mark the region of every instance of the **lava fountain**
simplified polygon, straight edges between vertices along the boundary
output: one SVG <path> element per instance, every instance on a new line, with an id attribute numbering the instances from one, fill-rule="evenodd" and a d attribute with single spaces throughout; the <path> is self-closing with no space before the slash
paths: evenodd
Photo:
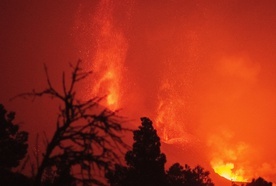
<path id="1" fill-rule="evenodd" d="M 93 76 L 92 85 L 90 85 L 89 92 L 85 92 L 91 96 L 104 97 L 102 104 L 112 110 L 116 110 L 121 108 L 120 101 L 122 98 L 123 92 L 122 81 L 125 68 L 124 64 L 128 48 L 128 44 L 124 35 L 123 29 L 115 25 L 114 16 L 114 10 L 115 8 L 113 0 L 103 0 L 95 4 L 95 11 L 91 19 L 83 18 L 86 16 L 91 17 L 90 13 L 86 14 L 82 17 L 83 5 L 81 4 L 77 15 L 75 32 L 85 33 L 78 37 L 77 40 L 81 45 L 86 44 L 84 46 L 80 46 L 81 55 L 85 56 L 84 59 L 86 64 L 86 68 L 93 70 Z"/>
<path id="2" fill-rule="evenodd" d="M 174 147 L 175 143 L 182 143 L 183 147 L 196 141 L 202 145 L 201 152 L 203 159 L 198 159 L 198 163 L 207 162 L 216 173 L 229 180 L 242 182 L 249 181 L 253 177 L 261 176 L 275 182 L 276 172 L 276 165 L 274 161 L 275 151 L 271 149 L 275 141 L 272 137 L 266 140 L 267 136 L 273 136 L 276 106 L 275 91 L 275 56 L 274 47 L 275 35 L 271 26 L 275 17 L 274 9 L 268 4 L 250 4 L 251 10 L 247 4 L 240 1 L 236 4 L 224 3 L 213 4 L 209 1 L 133 1 L 121 1 L 103 0 L 93 4 L 94 9 L 85 21 L 79 21 L 79 25 L 83 25 L 83 46 L 89 55 L 85 60 L 88 68 L 93 70 L 94 74 L 89 93 L 94 96 L 106 96 L 105 106 L 113 110 L 123 108 L 130 118 L 143 116 L 147 116 L 154 120 L 155 126 L 162 141 Z M 261 30 L 256 29 L 256 24 L 262 25 Z M 134 110 L 136 114 L 132 116 L 128 110 Z"/>
<path id="3" fill-rule="evenodd" d="M 95 24 L 99 29 L 97 39 L 97 48 L 96 52 L 95 57 L 92 64 L 93 66 L 92 68 L 95 72 L 97 77 L 92 92 L 96 95 L 106 95 L 106 104 L 110 109 L 115 110 L 120 107 L 119 101 L 121 98 L 120 96 L 122 95 L 121 86 L 122 75 L 124 67 L 124 63 L 128 46 L 125 38 L 122 32 L 118 28 L 113 25 L 113 19 L 112 14 L 113 10 L 112 1 L 108 0 L 105 0 L 100 2 L 95 18 Z"/>

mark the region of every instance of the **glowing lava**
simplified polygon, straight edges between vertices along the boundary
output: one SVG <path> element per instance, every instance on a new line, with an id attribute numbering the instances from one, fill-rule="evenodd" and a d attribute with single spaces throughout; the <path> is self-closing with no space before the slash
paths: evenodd
<path id="1" fill-rule="evenodd" d="M 123 1 L 102 0 L 95 3 L 92 21 L 88 19 L 87 24 L 93 23 L 93 28 L 85 29 L 88 34 L 86 46 L 92 55 L 88 67 L 93 70 L 93 82 L 89 91 L 94 96 L 106 96 L 104 105 L 113 110 L 120 108 L 126 109 L 131 119 L 143 116 L 149 116 L 154 120 L 155 126 L 162 141 L 170 144 L 191 142 L 194 149 L 199 147 L 192 142 L 197 138 L 203 146 L 200 150 L 201 157 L 192 157 L 199 163 L 208 162 L 216 173 L 232 181 L 246 181 L 258 176 L 267 176 L 269 180 L 275 181 L 276 164 L 274 160 L 275 152 L 272 147 L 275 142 L 274 136 L 275 126 L 275 85 L 274 44 L 275 38 L 273 23 L 275 17 L 274 9 L 261 3 L 253 3 L 249 5 L 240 1 L 236 3 L 224 2 L 214 4 L 208 1 L 163 1 L 158 3 L 142 1 L 131 2 L 127 0 Z M 130 5 L 134 6 L 131 16 L 131 20 L 121 12 L 128 11 Z M 186 152 L 183 156 L 185 161 Z"/>
<path id="2" fill-rule="evenodd" d="M 156 123 L 159 134 L 159 135 L 164 142 L 168 142 L 174 139 L 180 138 L 184 132 L 182 127 L 183 126 L 178 123 L 179 121 L 177 118 L 177 109 L 179 105 L 179 102 L 177 102 L 177 98 L 173 97 L 174 95 L 175 97 L 175 93 L 171 92 L 172 88 L 168 81 L 161 86 L 159 96 L 159 102 L 158 106 L 157 111 Z"/>
<path id="3" fill-rule="evenodd" d="M 221 176 L 229 180 L 237 182 L 246 182 L 251 178 L 247 176 L 247 175 L 245 171 L 249 172 L 251 170 L 246 170 L 244 167 L 244 163 L 246 163 L 246 157 L 249 155 L 245 152 L 248 152 L 250 150 L 248 145 L 242 142 L 237 143 L 233 143 L 234 134 L 230 132 L 229 128 L 222 133 L 220 134 L 214 134 L 209 140 L 209 146 L 212 151 L 211 157 L 211 161 L 210 163 L 214 171 Z"/>
<path id="4" fill-rule="evenodd" d="M 228 162 L 226 163 L 220 160 L 215 161 L 215 160 L 211 162 L 211 164 L 215 172 L 221 176 L 229 180 L 239 182 L 244 182 L 249 181 L 243 177 L 244 171 L 243 169 L 239 169 L 235 171 L 233 170 L 235 167 L 234 163 Z"/>
<path id="5" fill-rule="evenodd" d="M 97 39 L 97 50 L 92 64 L 96 77 L 95 85 L 93 87 L 93 94 L 98 95 L 106 96 L 106 106 L 112 110 L 117 110 L 120 106 L 119 101 L 122 94 L 121 89 L 122 74 L 123 68 L 124 63 L 127 50 L 127 43 L 123 34 L 122 31 L 113 25 L 113 10 L 112 1 L 106 0 L 100 2 L 97 13 L 95 17 L 95 24 L 99 29 Z"/>

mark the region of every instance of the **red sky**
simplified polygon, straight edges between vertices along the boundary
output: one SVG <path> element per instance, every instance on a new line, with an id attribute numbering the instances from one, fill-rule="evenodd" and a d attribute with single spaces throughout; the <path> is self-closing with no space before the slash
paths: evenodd
<path id="1" fill-rule="evenodd" d="M 43 64 L 47 64 L 54 83 L 58 85 L 63 70 L 67 71 L 69 62 L 73 63 L 79 59 L 83 59 L 85 68 L 94 70 L 95 77 L 87 80 L 84 88 L 80 89 L 81 95 L 90 96 L 112 93 L 108 99 L 112 108 L 123 108 L 122 114 L 138 122 L 139 116 L 148 116 L 154 121 L 159 134 L 166 143 L 163 148 L 181 148 L 178 154 L 168 153 L 169 162 L 196 163 L 219 168 L 235 165 L 236 173 L 246 178 L 261 176 L 276 183 L 276 150 L 274 150 L 276 125 L 276 93 L 276 51 L 276 2 L 272 0 L 228 0 L 222 1 L 200 0 L 181 1 L 176 0 L 144 1 L 69 1 L 62 0 L 54 1 L 34 1 L 2 0 L 0 4 L 0 68 L 1 72 L 0 85 L 0 101 L 9 109 L 17 112 L 17 119 L 25 129 L 31 132 L 31 139 L 34 139 L 35 133 L 44 130 L 51 133 L 51 124 L 55 119 L 55 103 L 51 104 L 45 99 L 35 101 L 17 100 L 10 102 L 9 98 L 19 93 L 34 89 L 38 90 L 46 86 Z M 188 149 L 197 154 L 192 156 Z"/>

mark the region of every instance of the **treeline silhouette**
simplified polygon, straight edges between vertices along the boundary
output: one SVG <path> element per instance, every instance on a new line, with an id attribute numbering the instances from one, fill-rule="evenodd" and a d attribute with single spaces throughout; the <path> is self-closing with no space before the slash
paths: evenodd
<path id="1" fill-rule="evenodd" d="M 150 119 L 143 117 L 145 118 L 141 118 L 142 124 L 139 128 L 140 129 L 133 132 L 134 136 L 134 143 L 131 150 L 126 153 L 125 158 L 127 166 L 117 165 L 115 166 L 115 170 L 110 172 L 106 175 L 111 186 L 130 186 L 128 185 L 137 186 L 206 186 L 212 186 L 214 185 L 209 177 L 209 172 L 204 170 L 202 167 L 198 166 L 192 169 L 187 165 L 184 167 L 177 163 L 171 166 L 168 171 L 165 171 L 166 156 L 160 150 L 161 143 L 156 131 L 154 128 Z"/>
<path id="2" fill-rule="evenodd" d="M 80 68 L 81 60 L 74 66 L 71 65 L 72 69 L 71 77 L 68 84 L 67 84 L 64 72 L 62 78 L 62 91 L 58 91 L 52 84 L 49 78 L 47 68 L 45 67 L 46 76 L 48 85 L 47 88 L 39 92 L 35 91 L 21 94 L 15 97 L 31 98 L 47 96 L 59 100 L 62 106 L 59 109 L 59 114 L 57 118 L 57 122 L 53 125 L 56 129 L 51 139 L 44 138 L 45 149 L 42 154 L 36 153 L 33 161 L 28 154 L 28 132 L 19 130 L 19 125 L 14 123 L 15 113 L 6 111 L 3 105 L 0 103 L 0 186 L 60 186 L 95 185 L 102 186 L 106 185 L 117 186 L 213 186 L 214 184 L 209 176 L 211 174 L 199 165 L 193 168 L 187 165 L 182 166 L 178 163 L 173 164 L 168 170 L 165 170 L 166 156 L 160 149 L 161 144 L 157 132 L 154 128 L 151 120 L 145 117 L 141 118 L 141 125 L 138 129 L 133 131 L 133 136 L 134 142 L 131 149 L 122 139 L 122 133 L 130 130 L 122 126 L 123 120 L 117 113 L 102 106 L 100 102 L 103 98 L 95 98 L 84 101 L 77 97 L 76 84 L 92 73 L 87 72 Z M 266 182 L 263 178 L 259 178 L 246 185 L 249 186 L 272 186 L 272 183 Z M 26 176 L 21 173 L 26 167 L 28 162 L 32 162 L 30 168 L 31 175 Z M 125 157 L 125 163 L 121 163 L 121 154 L 127 150 Z"/>

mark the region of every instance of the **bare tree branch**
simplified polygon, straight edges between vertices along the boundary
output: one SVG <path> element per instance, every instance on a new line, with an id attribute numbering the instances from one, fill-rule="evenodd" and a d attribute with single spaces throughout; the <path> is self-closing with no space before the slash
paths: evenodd
<path id="1" fill-rule="evenodd" d="M 46 65 L 44 66 L 47 82 L 47 88 L 44 90 L 39 92 L 35 91 L 18 95 L 17 97 L 30 98 L 40 97 L 48 95 L 61 101 L 62 105 L 59 109 L 59 114 L 56 123 L 56 129 L 51 139 L 49 141 L 45 135 L 44 144 L 47 146 L 42 159 L 38 167 L 34 182 L 34 185 L 38 186 L 42 184 L 43 180 L 43 175 L 48 167 L 55 167 L 59 170 L 62 170 L 61 165 L 65 165 L 70 168 L 76 167 L 80 170 L 79 174 L 72 175 L 77 182 L 80 182 L 84 185 L 104 185 L 104 183 L 95 176 L 95 171 L 102 172 L 102 176 L 106 171 L 110 170 L 115 163 L 120 163 L 120 156 L 117 154 L 123 152 L 123 149 L 130 148 L 127 144 L 123 142 L 121 134 L 124 131 L 131 131 L 121 125 L 123 119 L 117 116 L 117 111 L 112 111 L 100 105 L 100 101 L 106 97 L 97 97 L 83 101 L 76 98 L 76 94 L 75 85 L 92 73 L 91 71 L 85 72 L 80 68 L 81 60 L 79 60 L 75 66 L 70 65 L 72 69 L 70 82 L 67 87 L 66 84 L 65 73 L 62 74 L 62 89 L 61 93 L 54 88 L 51 83 Z"/>

